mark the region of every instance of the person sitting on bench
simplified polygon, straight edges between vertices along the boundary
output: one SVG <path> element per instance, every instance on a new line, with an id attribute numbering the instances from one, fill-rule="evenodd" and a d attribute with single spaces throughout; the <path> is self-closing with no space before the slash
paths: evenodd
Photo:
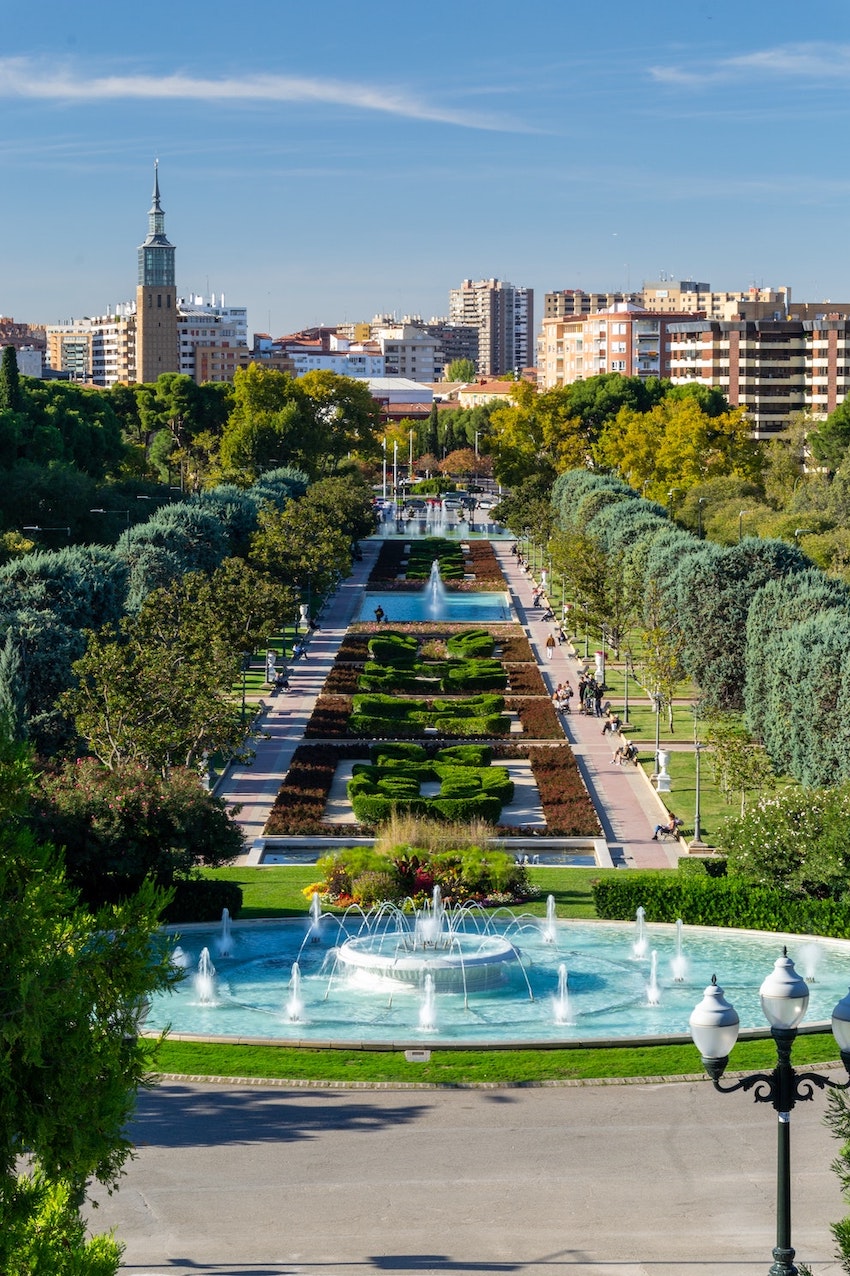
<path id="1" fill-rule="evenodd" d="M 657 825 L 653 834 L 653 840 L 658 840 L 660 835 L 665 834 L 678 836 L 678 830 L 682 822 L 670 811 L 668 823 Z"/>

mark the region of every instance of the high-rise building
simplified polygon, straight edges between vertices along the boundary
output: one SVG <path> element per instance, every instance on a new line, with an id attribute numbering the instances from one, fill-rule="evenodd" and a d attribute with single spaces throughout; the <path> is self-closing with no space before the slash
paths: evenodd
<path id="1" fill-rule="evenodd" d="M 449 320 L 451 324 L 476 327 L 479 335 L 478 373 L 487 376 L 508 372 L 520 372 L 533 362 L 533 290 L 493 278 L 479 281 L 464 280 L 460 288 L 449 290 Z"/>
<path id="2" fill-rule="evenodd" d="M 153 382 L 163 373 L 180 371 L 180 352 L 175 275 L 175 248 L 166 238 L 164 214 L 160 204 L 157 161 L 155 172 L 152 204 L 148 214 L 148 234 L 138 250 L 138 274 L 136 298 L 136 378 L 143 383 Z"/>

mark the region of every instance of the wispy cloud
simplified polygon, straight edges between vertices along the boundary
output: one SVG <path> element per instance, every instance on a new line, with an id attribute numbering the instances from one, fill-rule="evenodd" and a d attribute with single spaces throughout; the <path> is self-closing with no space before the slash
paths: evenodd
<path id="1" fill-rule="evenodd" d="M 530 131 L 521 122 L 507 116 L 440 106 L 399 88 L 312 77 L 262 74 L 215 79 L 197 77 L 189 74 L 84 76 L 71 67 L 49 68 L 24 58 L 0 59 L 0 98 L 18 97 L 75 103 L 101 102 L 119 100 L 172 101 L 176 100 L 224 103 L 290 103 L 323 104 L 415 120 L 440 123 L 477 130 L 520 132 Z"/>
<path id="2" fill-rule="evenodd" d="M 703 63 L 692 63 L 649 67 L 649 73 L 653 79 L 661 83 L 698 86 L 745 80 L 753 81 L 766 79 L 834 81 L 843 80 L 850 82 L 850 45 L 834 45 L 813 42 L 785 45 Z"/>

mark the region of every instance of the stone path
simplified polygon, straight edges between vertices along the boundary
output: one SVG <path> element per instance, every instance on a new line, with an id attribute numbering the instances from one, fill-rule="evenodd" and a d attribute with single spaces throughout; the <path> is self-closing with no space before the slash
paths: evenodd
<path id="1" fill-rule="evenodd" d="M 382 542 L 377 538 L 363 542 L 363 559 L 324 607 L 319 628 L 310 638 L 307 658 L 290 666 L 290 692 L 265 697 L 266 708 L 261 720 L 262 738 L 255 741 L 255 756 L 249 764 L 233 764 L 216 789 L 232 805 L 241 806 L 239 820 L 249 845 L 260 837 L 282 781 L 348 627 L 358 614 L 362 593 Z M 674 866 L 682 850 L 678 841 L 654 842 L 651 837 L 653 826 L 666 817 L 665 809 L 640 768 L 614 766 L 610 738 L 601 736 L 601 721 L 574 713 L 562 716 L 566 733 L 601 820 L 614 865 L 647 868 Z M 506 542 L 493 542 L 517 616 L 529 639 L 545 683 L 551 692 L 559 681 L 569 680 L 575 689 L 578 671 L 583 664 L 571 647 L 560 646 L 548 660 L 545 643 L 552 627 L 542 621 L 542 609 L 531 606 L 533 579 L 521 571 Z"/>

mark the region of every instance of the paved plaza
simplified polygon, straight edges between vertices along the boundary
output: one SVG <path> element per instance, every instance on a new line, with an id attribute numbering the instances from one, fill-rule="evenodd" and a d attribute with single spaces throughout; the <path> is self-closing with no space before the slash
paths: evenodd
<path id="1" fill-rule="evenodd" d="M 341 1089 L 169 1083 L 141 1096 L 133 1133 L 139 1151 L 119 1192 L 104 1200 L 93 1221 L 98 1229 L 114 1226 L 127 1245 L 124 1270 L 137 1276 L 458 1276 L 492 1273 L 544 1276 L 764 1276 L 772 1259 L 775 1187 L 775 1113 L 746 1095 L 718 1096 L 707 1082 L 566 1086 L 514 1089 Z M 794 1239 L 799 1259 L 814 1264 L 816 1276 L 837 1276 L 828 1224 L 844 1215 L 837 1180 L 828 1165 L 838 1149 L 821 1122 L 823 1097 L 797 1108 L 793 1117 Z"/>
<path id="2" fill-rule="evenodd" d="M 138 1150 L 118 1193 L 103 1197 L 91 1223 L 97 1231 L 113 1227 L 127 1246 L 123 1270 L 136 1276 L 417 1276 L 516 1273 L 521 1276 L 753 1276 L 767 1272 L 774 1242 L 776 1129 L 773 1109 L 745 1095 L 719 1096 L 706 1080 L 441 1089 L 416 1085 L 416 1063 L 411 1063 L 411 1086 L 352 1087 L 169 1080 L 141 1097 L 131 1134 Z M 221 791 L 238 804 L 249 841 L 258 836 L 348 624 L 355 615 L 378 545 L 370 541 L 353 576 L 326 605 L 306 660 L 293 668 L 291 694 L 270 700 L 254 765 L 232 769 Z M 611 747 L 597 721 L 574 714 L 566 719 L 567 734 L 595 803 L 616 865 L 659 868 L 675 863 L 679 847 L 650 840 L 663 808 L 640 771 L 611 765 Z M 796 1254 L 821 1276 L 839 1273 L 828 1225 L 845 1213 L 830 1162 L 838 1150 L 823 1124 L 824 1096 L 797 1108 L 793 1120 L 793 1211 Z M 532 583 L 503 544 L 497 547 L 519 621 L 526 629 L 548 687 L 577 674 L 578 659 L 562 647 L 547 661 L 544 644 L 550 629 L 531 606 Z"/>

